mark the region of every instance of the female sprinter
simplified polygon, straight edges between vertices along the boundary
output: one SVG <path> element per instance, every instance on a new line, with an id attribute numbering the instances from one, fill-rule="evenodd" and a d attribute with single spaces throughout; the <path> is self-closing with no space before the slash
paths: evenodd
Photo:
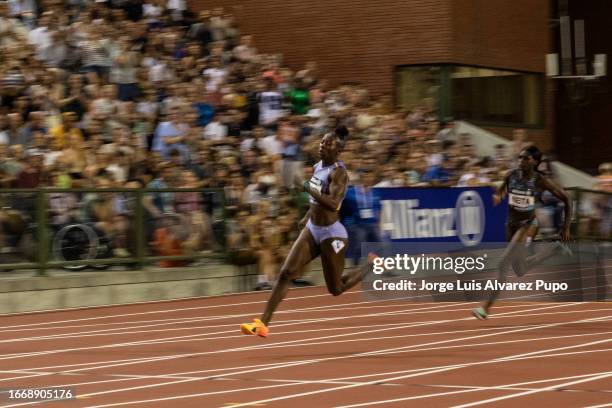
<path id="1" fill-rule="evenodd" d="M 298 274 L 304 266 L 320 255 L 327 288 L 332 295 L 338 296 L 360 282 L 362 277 L 361 267 L 356 266 L 343 275 L 346 248 L 348 243 L 346 228 L 338 221 L 339 216 L 338 212 L 347 190 L 348 176 L 345 166 L 338 158 L 344 147 L 348 132 L 347 127 L 339 127 L 335 131 L 325 135 L 319 145 L 320 162 L 315 165 L 312 178 L 304 183 L 304 188 L 310 195 L 310 208 L 300 223 L 301 231 L 282 267 L 278 278 L 261 319 L 254 319 L 253 323 L 246 323 L 241 325 L 242 334 L 257 335 L 265 338 L 268 333 L 268 325 L 275 310 L 286 295 L 291 279 Z"/>
<path id="2" fill-rule="evenodd" d="M 532 146 L 519 153 L 519 167 L 508 172 L 503 183 L 493 197 L 494 205 L 498 205 L 507 192 L 509 196 L 509 207 L 508 220 L 506 226 L 506 239 L 510 241 L 503 255 L 499 265 L 498 282 L 505 282 L 507 273 L 511 267 L 518 276 L 524 276 L 528 270 L 553 254 L 558 245 L 552 245 L 549 249 L 528 257 L 526 256 L 527 250 L 538 230 L 538 222 L 535 213 L 535 201 L 544 190 L 548 190 L 564 203 L 564 226 L 559 235 L 562 242 L 570 240 L 571 202 L 563 189 L 536 170 L 541 161 L 541 153 L 537 147 Z M 477 318 L 483 320 L 488 318 L 489 310 L 499 294 L 499 290 L 493 290 L 483 306 L 472 310 L 473 315 Z M 564 245 L 560 245 L 568 253 L 572 252 Z"/>

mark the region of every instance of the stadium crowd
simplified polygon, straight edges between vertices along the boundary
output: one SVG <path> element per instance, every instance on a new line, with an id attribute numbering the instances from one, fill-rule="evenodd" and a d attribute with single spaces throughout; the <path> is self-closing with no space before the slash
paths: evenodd
<path id="1" fill-rule="evenodd" d="M 511 149 L 500 146 L 494 157 L 479 158 L 468 134 L 457 134 L 452 121 L 440 123 L 430 103 L 405 111 L 394 110 L 389 97 L 372 98 L 368 91 L 352 84 L 331 89 L 313 61 L 296 72 L 283 65 L 282 55 L 259 53 L 255 37 L 241 32 L 233 15 L 220 7 L 194 14 L 179 0 L 111 1 L 16 0 L 0 3 L 0 187 L 35 188 L 45 187 L 214 188 L 225 190 L 224 213 L 227 219 L 224 243 L 216 232 L 215 208 L 222 204 L 214 194 L 194 192 L 154 193 L 144 199 L 147 244 L 150 252 L 163 255 L 187 254 L 225 246 L 235 264 L 259 263 L 261 274 L 271 280 L 297 231 L 295 226 L 306 209 L 307 197 L 296 188 L 316 161 L 320 135 L 342 124 L 352 131 L 343 156 L 353 184 L 385 186 L 454 186 L 483 185 L 499 182 L 517 152 L 527 143 L 524 131 L 518 130 Z M 133 254 L 133 195 L 120 193 L 53 193 L 49 195 L 50 223 L 59 227 L 74 218 L 94 225 L 112 240 L 115 257 Z M 11 233 L 20 228 L 11 211 L 33 215 L 34 202 L 2 193 L 0 248 L 12 248 Z M 162 266 L 183 265 L 182 261 L 165 261 Z"/>

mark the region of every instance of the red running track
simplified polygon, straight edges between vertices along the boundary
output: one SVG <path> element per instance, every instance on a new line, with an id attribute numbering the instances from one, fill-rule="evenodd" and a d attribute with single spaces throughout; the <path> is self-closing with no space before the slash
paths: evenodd
<path id="1" fill-rule="evenodd" d="M 218 297 L 7 316 L 1 316 L 0 389 L 73 387 L 78 397 L 75 401 L 45 402 L 43 407 L 318 407 L 461 407 L 484 406 L 507 407 L 583 407 L 612 406 L 612 304 L 608 302 L 568 303 L 507 302 L 495 307 L 493 318 L 482 323 L 468 314 L 474 303 L 410 303 L 403 300 L 368 302 L 356 291 L 332 298 L 322 287 L 292 290 L 276 316 L 268 339 L 240 335 L 239 324 L 260 315 L 268 293 L 252 293 Z M 0 395 L 1 407 L 36 406 L 31 402 L 8 400 L 7 394 Z"/>

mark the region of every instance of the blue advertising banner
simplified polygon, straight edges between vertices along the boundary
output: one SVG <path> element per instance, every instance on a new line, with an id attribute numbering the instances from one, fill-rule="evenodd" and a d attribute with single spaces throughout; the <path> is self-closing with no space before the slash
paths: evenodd
<path id="1" fill-rule="evenodd" d="M 472 188 L 374 188 L 375 212 L 382 237 L 395 242 L 450 242 L 469 247 L 477 246 L 481 243 L 505 241 L 505 224 L 507 216 L 507 202 L 502 202 L 497 207 L 493 205 L 492 197 L 494 190 L 490 187 L 476 187 Z"/>

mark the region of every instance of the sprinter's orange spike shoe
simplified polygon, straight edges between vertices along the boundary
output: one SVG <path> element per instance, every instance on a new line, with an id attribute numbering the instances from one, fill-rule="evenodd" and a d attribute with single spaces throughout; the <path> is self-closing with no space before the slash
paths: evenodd
<path id="1" fill-rule="evenodd" d="M 252 323 L 245 323 L 241 324 L 241 332 L 246 335 L 256 335 L 262 337 L 267 337 L 269 330 L 267 326 L 259 319 L 254 319 Z"/>

